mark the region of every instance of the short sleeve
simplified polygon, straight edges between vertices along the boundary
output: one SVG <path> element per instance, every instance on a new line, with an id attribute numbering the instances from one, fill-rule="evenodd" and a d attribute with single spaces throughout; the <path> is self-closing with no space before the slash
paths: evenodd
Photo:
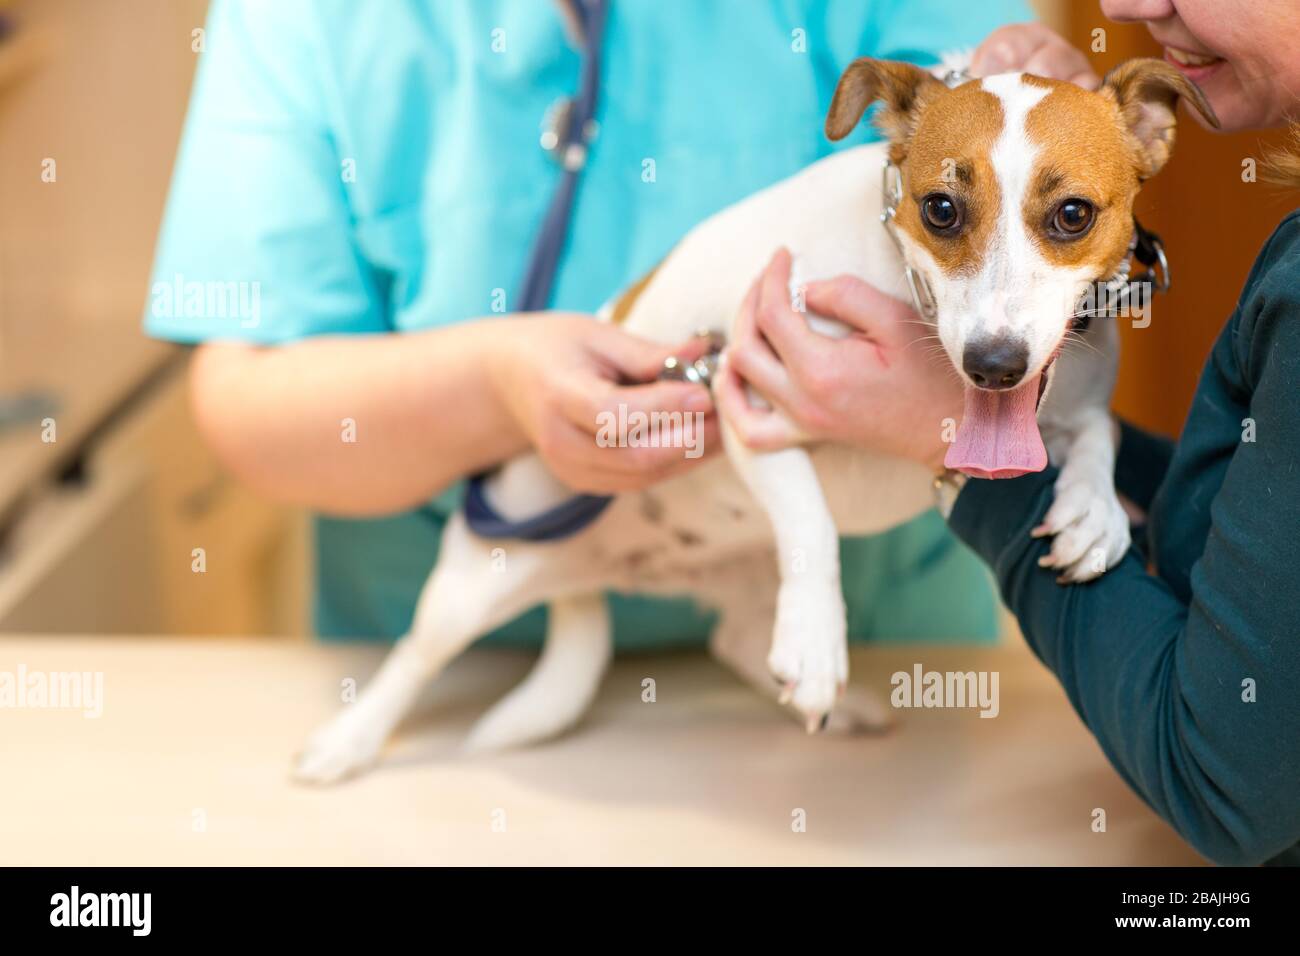
<path id="1" fill-rule="evenodd" d="M 328 118 L 327 57 L 311 5 L 290 0 L 262 3 L 217 0 L 211 9 L 155 259 L 144 324 L 151 336 L 187 343 L 213 339 L 237 339 L 270 344 L 318 334 L 386 331 L 381 276 L 366 261 L 357 247 L 345 186 L 346 160 L 338 155 Z"/>

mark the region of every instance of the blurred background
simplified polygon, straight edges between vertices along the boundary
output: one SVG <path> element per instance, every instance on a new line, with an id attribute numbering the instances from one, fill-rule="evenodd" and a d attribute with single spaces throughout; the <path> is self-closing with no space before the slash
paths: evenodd
<path id="1" fill-rule="evenodd" d="M 308 631 L 306 522 L 300 514 L 259 501 L 223 475 L 201 443 L 191 421 L 184 382 L 186 350 L 149 340 L 140 331 L 153 252 L 196 61 L 190 33 L 203 25 L 207 0 L 29 0 L 0 4 L 9 26 L 0 53 L 0 631 L 25 632 L 304 635 Z M 190 553 L 195 541 L 205 542 L 206 573 L 192 574 Z M 55 442 L 34 441 L 46 416 L 56 419 Z M 55 184 L 42 180 L 46 159 L 54 159 Z"/>
<path id="2" fill-rule="evenodd" d="M 308 526 L 303 514 L 260 501 L 223 474 L 197 438 L 185 397 L 186 350 L 148 340 L 139 332 L 151 261 L 197 55 L 191 49 L 192 31 L 203 24 L 206 0 L 0 0 L 4 26 L 0 41 L 0 632 L 216 634 L 305 636 L 308 632 Z M 1149 329 L 1125 328 L 1118 411 L 1145 427 L 1177 434 L 1208 347 L 1230 311 L 1257 249 L 1287 208 L 1283 198 L 1263 184 L 1242 181 L 1243 160 L 1261 157 L 1262 136 L 1211 137 L 1187 120 L 1171 164 L 1141 195 L 1143 223 L 1164 236 L 1172 264 L 1174 292 L 1156 300 Z M 1091 53 L 1098 73 L 1131 56 L 1159 53 L 1143 27 L 1108 24 L 1091 0 L 1038 0 L 1039 14 L 1086 52 L 1094 50 L 1096 28 L 1105 29 L 1105 50 Z M 191 573 L 191 547 L 205 541 L 206 574 Z"/>

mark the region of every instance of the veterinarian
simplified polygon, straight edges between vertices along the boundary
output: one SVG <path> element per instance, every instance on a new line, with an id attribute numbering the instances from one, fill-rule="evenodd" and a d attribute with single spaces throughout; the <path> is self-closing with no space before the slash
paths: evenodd
<path id="1" fill-rule="evenodd" d="M 951 504 L 950 527 L 993 568 L 1003 596 L 1035 653 L 1055 672 L 1076 709 L 1123 778 L 1198 851 L 1221 864 L 1300 863 L 1300 518 L 1300 211 L 1286 216 L 1261 251 L 1234 311 L 1209 356 L 1181 438 L 1176 444 L 1118 422 L 1117 488 L 1145 518 L 1145 531 L 1123 562 L 1092 584 L 1062 588 L 1038 560 L 1049 551 L 1045 539 L 1031 537 L 1053 500 L 1054 469 L 1009 480 L 967 480 Z M 923 332 L 910 308 L 849 277 L 808 286 L 807 307 L 856 327 L 863 336 L 833 345 L 833 358 L 796 313 L 768 302 L 744 317 L 751 332 L 734 346 L 742 364 L 769 370 L 746 380 L 810 434 L 837 437 L 918 460 L 942 473 L 945 450 L 938 422 L 962 412 L 962 390 L 951 369 L 916 344 Z M 1102 10 L 1116 21 L 1144 20 L 1172 62 L 1201 86 L 1226 131 L 1278 127 L 1300 116 L 1300 8 L 1291 0 L 1103 0 Z M 1041 26 L 1021 25 L 998 31 L 976 52 L 976 73 L 1024 68 L 1095 87 L 1098 78 L 1078 69 L 1082 56 Z M 789 443 L 779 417 L 748 407 L 733 377 L 719 400 L 748 443 L 765 449 Z M 1300 190 L 1299 154 L 1273 158 L 1273 177 Z M 784 283 L 789 258 L 778 257 L 767 272 Z"/>
<path id="2" fill-rule="evenodd" d="M 222 461 L 257 490 L 317 511 L 316 627 L 322 636 L 391 639 L 405 632 L 462 479 L 533 447 L 577 491 L 606 492 L 643 488 L 700 462 L 677 448 L 597 447 L 598 412 L 615 409 L 708 412 L 704 458 L 721 447 L 708 393 L 698 385 L 654 381 L 669 350 L 588 320 L 591 312 L 656 263 L 697 221 L 828 153 L 821 124 L 840 70 L 860 53 L 936 63 L 941 50 L 973 46 L 997 26 L 1030 17 L 1023 0 L 850 0 L 802 3 L 722 0 L 687 5 L 638 0 L 611 2 L 599 52 L 601 90 L 576 202 L 545 315 L 515 315 L 526 265 L 562 169 L 539 143 L 544 116 L 579 87 L 586 9 L 569 2 L 449 0 L 359 4 L 216 0 L 211 9 L 156 261 L 154 280 L 160 290 L 234 286 L 256 309 L 213 311 L 180 294 L 169 308 L 152 302 L 144 322 L 150 335 L 198 346 L 192 368 L 192 400 L 201 430 Z M 995 600 L 981 564 L 932 515 L 882 538 L 844 542 L 851 633 L 857 636 L 995 638 Z M 628 598 L 614 601 L 618 645 L 704 640 L 709 622 L 684 603 Z M 541 640 L 540 610 L 507 628 L 506 639 Z"/>

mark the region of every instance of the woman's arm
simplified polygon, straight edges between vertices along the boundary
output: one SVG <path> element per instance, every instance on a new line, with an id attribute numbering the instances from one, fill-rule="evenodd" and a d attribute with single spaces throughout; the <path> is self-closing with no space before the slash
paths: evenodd
<path id="1" fill-rule="evenodd" d="M 1142 796 L 1204 855 L 1221 863 L 1260 863 L 1300 843 L 1300 648 L 1295 621 L 1300 603 L 1300 429 L 1300 374 L 1300 305 L 1295 292 L 1294 250 L 1300 247 L 1300 230 L 1293 219 L 1277 232 L 1259 261 L 1277 267 L 1265 275 L 1258 263 L 1238 312 L 1217 342 L 1195 397 L 1184 445 L 1163 488 L 1155 544 L 1169 552 L 1163 578 L 1147 575 L 1133 553 L 1095 584 L 1057 589 L 1035 565 L 1042 544 L 1021 540 L 1021 534 L 1050 503 L 1052 474 L 1041 474 L 1005 482 L 969 482 L 954 506 L 950 524 L 994 569 L 1004 597 L 1037 655 L 1056 673 L 1073 704 L 1118 769 Z"/>
<path id="2" fill-rule="evenodd" d="M 1058 678 L 1073 705 L 1120 773 L 1188 842 L 1210 859 L 1224 864 L 1258 864 L 1300 842 L 1300 715 L 1300 647 L 1294 626 L 1297 589 L 1296 501 L 1300 499 L 1300 448 L 1293 425 L 1300 413 L 1300 390 L 1278 360 L 1261 386 L 1267 396 L 1251 407 L 1260 427 L 1269 427 L 1271 450 L 1238 454 L 1211 505 L 1213 522 L 1204 552 L 1193 573 L 1191 602 L 1185 604 L 1161 578 L 1147 574 L 1134 551 L 1096 583 L 1062 588 L 1036 563 L 1047 548 L 1028 533 L 1052 503 L 1054 470 L 1009 481 L 970 481 L 958 498 L 949 522 L 957 534 L 989 563 L 1029 645 Z M 1300 324 L 1293 323 L 1291 341 L 1277 351 L 1300 349 Z"/>
<path id="3" fill-rule="evenodd" d="M 581 492 L 604 493 L 649 485 L 692 465 L 679 448 L 600 448 L 595 441 L 599 414 L 625 403 L 630 409 L 701 412 L 711 409 L 706 390 L 682 382 L 651 382 L 670 350 L 582 316 L 535 315 L 477 321 L 414 333 L 316 337 L 274 348 L 216 341 L 198 347 L 191 370 L 191 393 L 199 428 L 224 465 L 266 495 L 328 512 L 353 515 L 384 514 L 425 502 L 453 481 L 535 446 L 559 478 Z M 703 439 L 706 453 L 719 446 L 712 414 Z"/>
<path id="4" fill-rule="evenodd" d="M 1117 419 L 1119 434 L 1119 445 L 1116 458 L 1115 483 L 1117 489 L 1141 514 L 1147 512 L 1158 488 L 1163 481 L 1173 455 L 1174 443 L 1170 439 L 1143 430 L 1122 419 Z"/>
<path id="5" fill-rule="evenodd" d="M 1220 863 L 1259 863 L 1300 842 L 1300 645 L 1295 622 L 1300 601 L 1300 438 L 1296 356 L 1300 354 L 1300 306 L 1284 290 L 1252 324 L 1247 347 L 1237 327 L 1220 337 L 1207 379 L 1241 364 L 1231 352 L 1237 346 L 1258 358 L 1249 384 L 1256 441 L 1238 444 L 1219 486 L 1214 462 L 1205 461 L 1206 486 L 1168 489 L 1211 517 L 1204 552 L 1192 568 L 1189 597 L 1151 574 L 1134 551 L 1093 584 L 1063 587 L 1039 563 L 1049 544 L 1030 535 L 1052 504 L 1055 469 L 1010 480 L 967 482 L 949 518 L 953 530 L 993 568 L 1003 597 L 1036 654 L 1054 671 L 1078 712 L 1124 778 L 1201 853 Z M 734 347 L 720 404 L 741 433 L 770 448 L 781 445 L 768 412 L 748 408 L 736 377 L 738 372 L 807 432 L 832 436 L 932 464 L 943 456 L 938 420 L 951 412 L 950 373 L 941 357 L 925 363 L 908 357 L 922 338 L 905 316 L 857 279 L 809 284 L 805 299 L 810 309 L 851 324 L 864 335 L 833 344 L 860 354 L 846 366 L 817 360 L 818 338 L 799 314 L 768 305 L 742 312 L 740 327 L 751 331 Z M 1246 385 L 1203 380 L 1197 401 L 1226 409 Z M 1152 450 L 1157 471 L 1143 478 L 1149 484 L 1166 475 L 1168 458 Z M 781 260 L 765 276 L 781 282 Z M 844 404 L 856 404 L 857 414 L 841 414 Z M 818 379 L 811 393 L 802 383 Z"/>

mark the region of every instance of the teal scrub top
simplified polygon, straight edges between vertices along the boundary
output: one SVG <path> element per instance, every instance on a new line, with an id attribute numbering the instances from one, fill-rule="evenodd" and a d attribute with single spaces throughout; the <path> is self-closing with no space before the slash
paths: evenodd
<path id="1" fill-rule="evenodd" d="M 508 311 L 559 170 L 537 144 L 542 118 L 554 101 L 577 90 L 579 60 L 555 3 L 538 0 L 277 0 L 270 2 L 215 1 L 211 9 L 157 253 L 146 331 L 183 344 L 227 338 L 274 345 L 322 334 L 400 333 Z M 942 51 L 974 46 L 996 26 L 1031 17 L 1021 0 L 612 0 L 603 52 L 598 127 L 554 289 L 553 308 L 589 312 L 654 265 L 689 228 L 710 214 L 838 149 L 864 142 L 874 134 L 866 124 L 840 145 L 826 141 L 821 125 L 839 74 L 860 54 L 934 64 Z M 986 570 L 933 512 L 880 537 L 843 540 L 843 576 L 852 634 L 858 638 L 992 640 L 997 634 L 996 606 Z M 440 532 L 459 491 L 455 487 L 418 510 L 376 520 L 316 519 L 316 625 L 323 638 L 393 639 L 408 627 L 420 587 L 437 558 Z M 619 647 L 699 642 L 711 620 L 684 601 L 616 597 L 614 630 Z M 511 643 L 539 638 L 543 613 L 536 609 L 491 638 Z M 230 290 L 223 296 L 189 294 L 215 288 Z"/>

